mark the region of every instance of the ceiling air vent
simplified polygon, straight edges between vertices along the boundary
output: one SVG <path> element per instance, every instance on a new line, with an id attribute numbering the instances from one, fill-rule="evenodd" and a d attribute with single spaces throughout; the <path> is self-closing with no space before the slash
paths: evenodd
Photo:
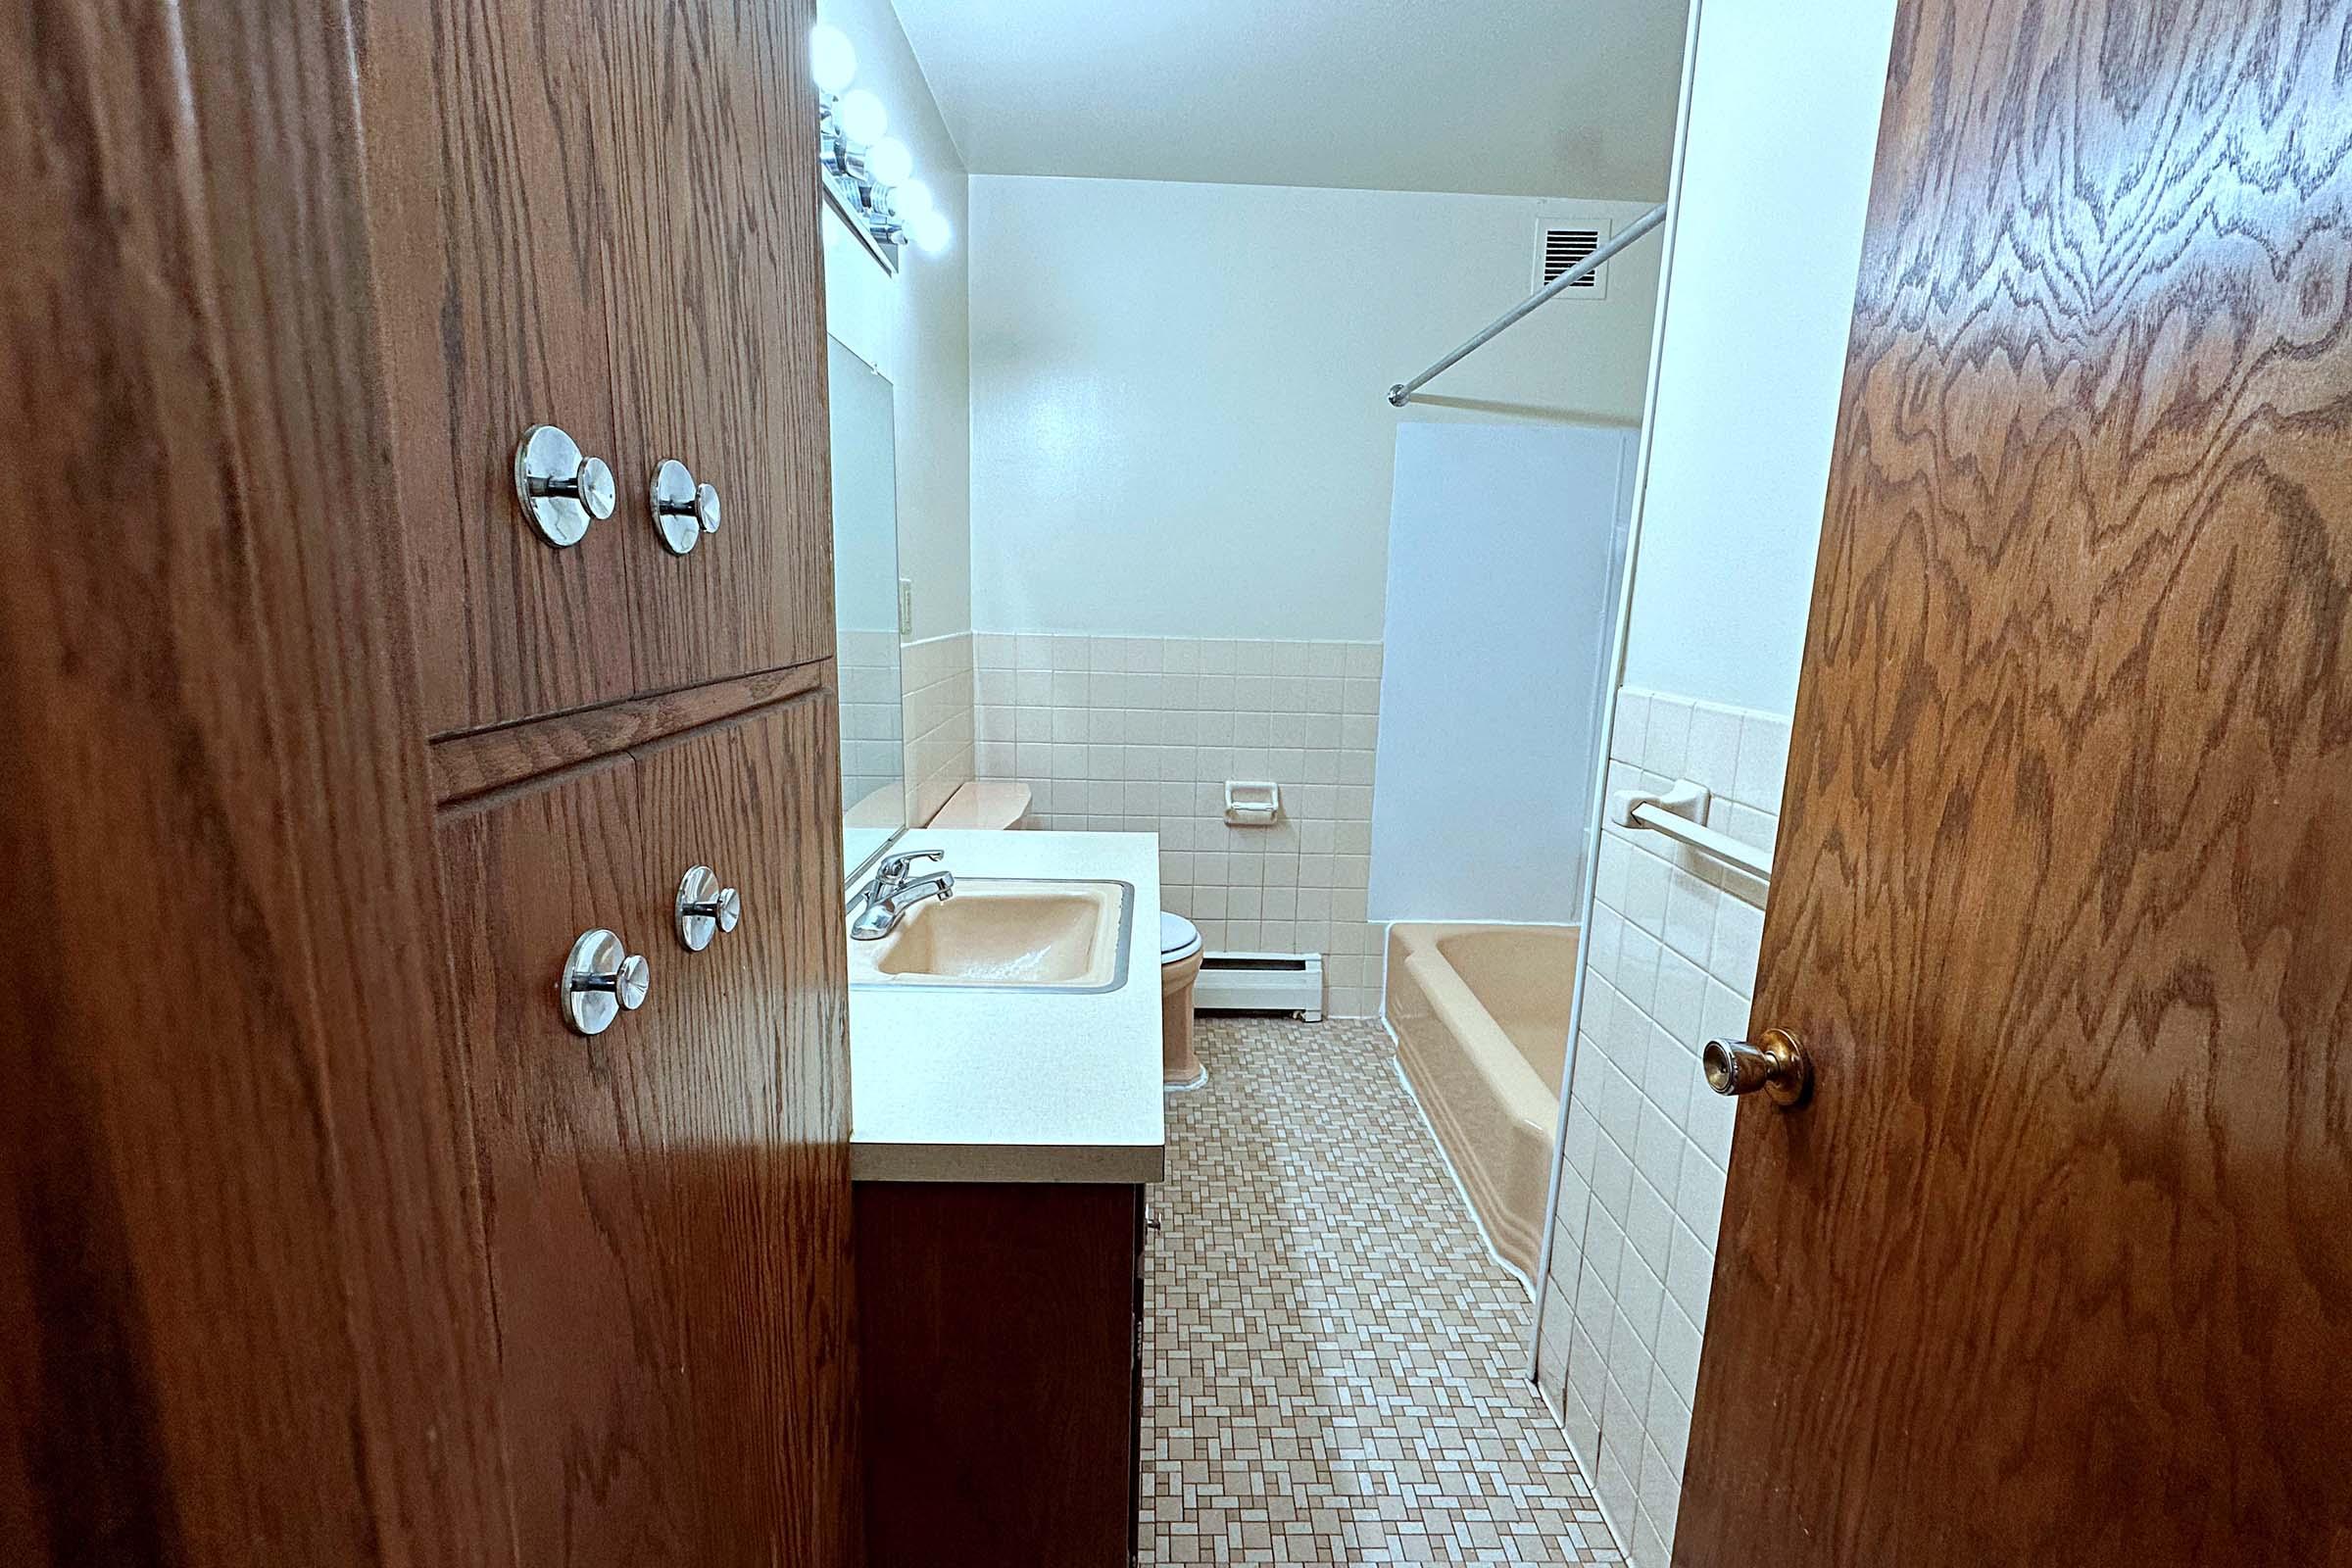
<path id="1" fill-rule="evenodd" d="M 1595 225 L 1544 222 L 1538 227 L 1535 283 L 1538 288 L 1550 284 L 1599 248 L 1606 231 Z M 1582 296 L 1605 297 L 1607 266 L 1603 266 L 1570 286 L 1566 292 Z"/>

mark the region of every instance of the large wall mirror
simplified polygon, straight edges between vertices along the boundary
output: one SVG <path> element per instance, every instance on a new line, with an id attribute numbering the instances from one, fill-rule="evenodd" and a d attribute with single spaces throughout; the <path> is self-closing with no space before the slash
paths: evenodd
<path id="1" fill-rule="evenodd" d="M 829 340 L 833 529 L 844 812 L 843 835 L 845 872 L 857 876 L 906 824 L 893 388 L 890 381 L 836 340 Z"/>

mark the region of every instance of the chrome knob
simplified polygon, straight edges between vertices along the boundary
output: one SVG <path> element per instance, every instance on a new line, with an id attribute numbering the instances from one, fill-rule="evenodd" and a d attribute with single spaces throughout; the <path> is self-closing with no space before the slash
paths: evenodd
<path id="1" fill-rule="evenodd" d="M 650 986 L 650 966 L 644 956 L 628 954 L 619 936 L 600 927 L 584 933 L 574 942 L 564 965 L 558 990 L 565 1023 L 582 1036 L 594 1036 L 609 1028 L 621 1010 L 634 1010 L 644 1004 Z"/>
<path id="2" fill-rule="evenodd" d="M 675 459 L 662 461 L 655 471 L 649 489 L 655 523 L 666 548 L 679 557 L 690 553 L 703 535 L 718 531 L 722 517 L 720 499 L 714 487 L 707 483 L 697 484 L 688 466 Z"/>
<path id="3" fill-rule="evenodd" d="M 674 922 L 678 938 L 691 953 L 707 949 L 717 934 L 734 931 L 741 918 L 741 898 L 736 888 L 720 886 L 715 873 L 706 865 L 695 865 L 682 878 L 675 898 Z"/>
<path id="4" fill-rule="evenodd" d="M 1774 1102 L 1785 1107 L 1798 1104 L 1808 1094 L 1812 1078 L 1809 1060 L 1800 1042 L 1786 1030 L 1766 1028 L 1757 1042 L 1710 1040 L 1702 1052 L 1702 1066 L 1709 1087 L 1719 1095 L 1738 1096 L 1763 1090 Z"/>
<path id="5" fill-rule="evenodd" d="M 519 503 L 534 527 L 549 544 L 564 548 L 579 542 L 593 521 L 611 517 L 616 503 L 616 490 L 612 470 L 603 460 L 585 455 L 568 433 L 551 424 L 531 425 L 516 447 L 514 478 Z"/>

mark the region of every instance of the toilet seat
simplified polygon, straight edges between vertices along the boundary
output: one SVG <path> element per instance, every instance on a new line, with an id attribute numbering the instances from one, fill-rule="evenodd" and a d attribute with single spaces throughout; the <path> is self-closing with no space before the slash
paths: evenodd
<path id="1" fill-rule="evenodd" d="M 1198 930 L 1187 918 L 1163 911 L 1160 916 L 1160 946 L 1162 966 L 1184 960 L 1201 950 L 1201 939 Z"/>

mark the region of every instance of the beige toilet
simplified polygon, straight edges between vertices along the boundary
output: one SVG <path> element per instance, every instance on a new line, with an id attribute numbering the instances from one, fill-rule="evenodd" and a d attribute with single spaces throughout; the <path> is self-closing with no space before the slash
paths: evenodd
<path id="1" fill-rule="evenodd" d="M 1195 1089 L 1206 1082 L 1206 1072 L 1193 1049 L 1195 986 L 1203 956 L 1202 941 L 1197 928 L 1182 916 L 1162 911 L 1160 920 L 1162 1009 L 1163 1082 L 1167 1088 Z"/>

